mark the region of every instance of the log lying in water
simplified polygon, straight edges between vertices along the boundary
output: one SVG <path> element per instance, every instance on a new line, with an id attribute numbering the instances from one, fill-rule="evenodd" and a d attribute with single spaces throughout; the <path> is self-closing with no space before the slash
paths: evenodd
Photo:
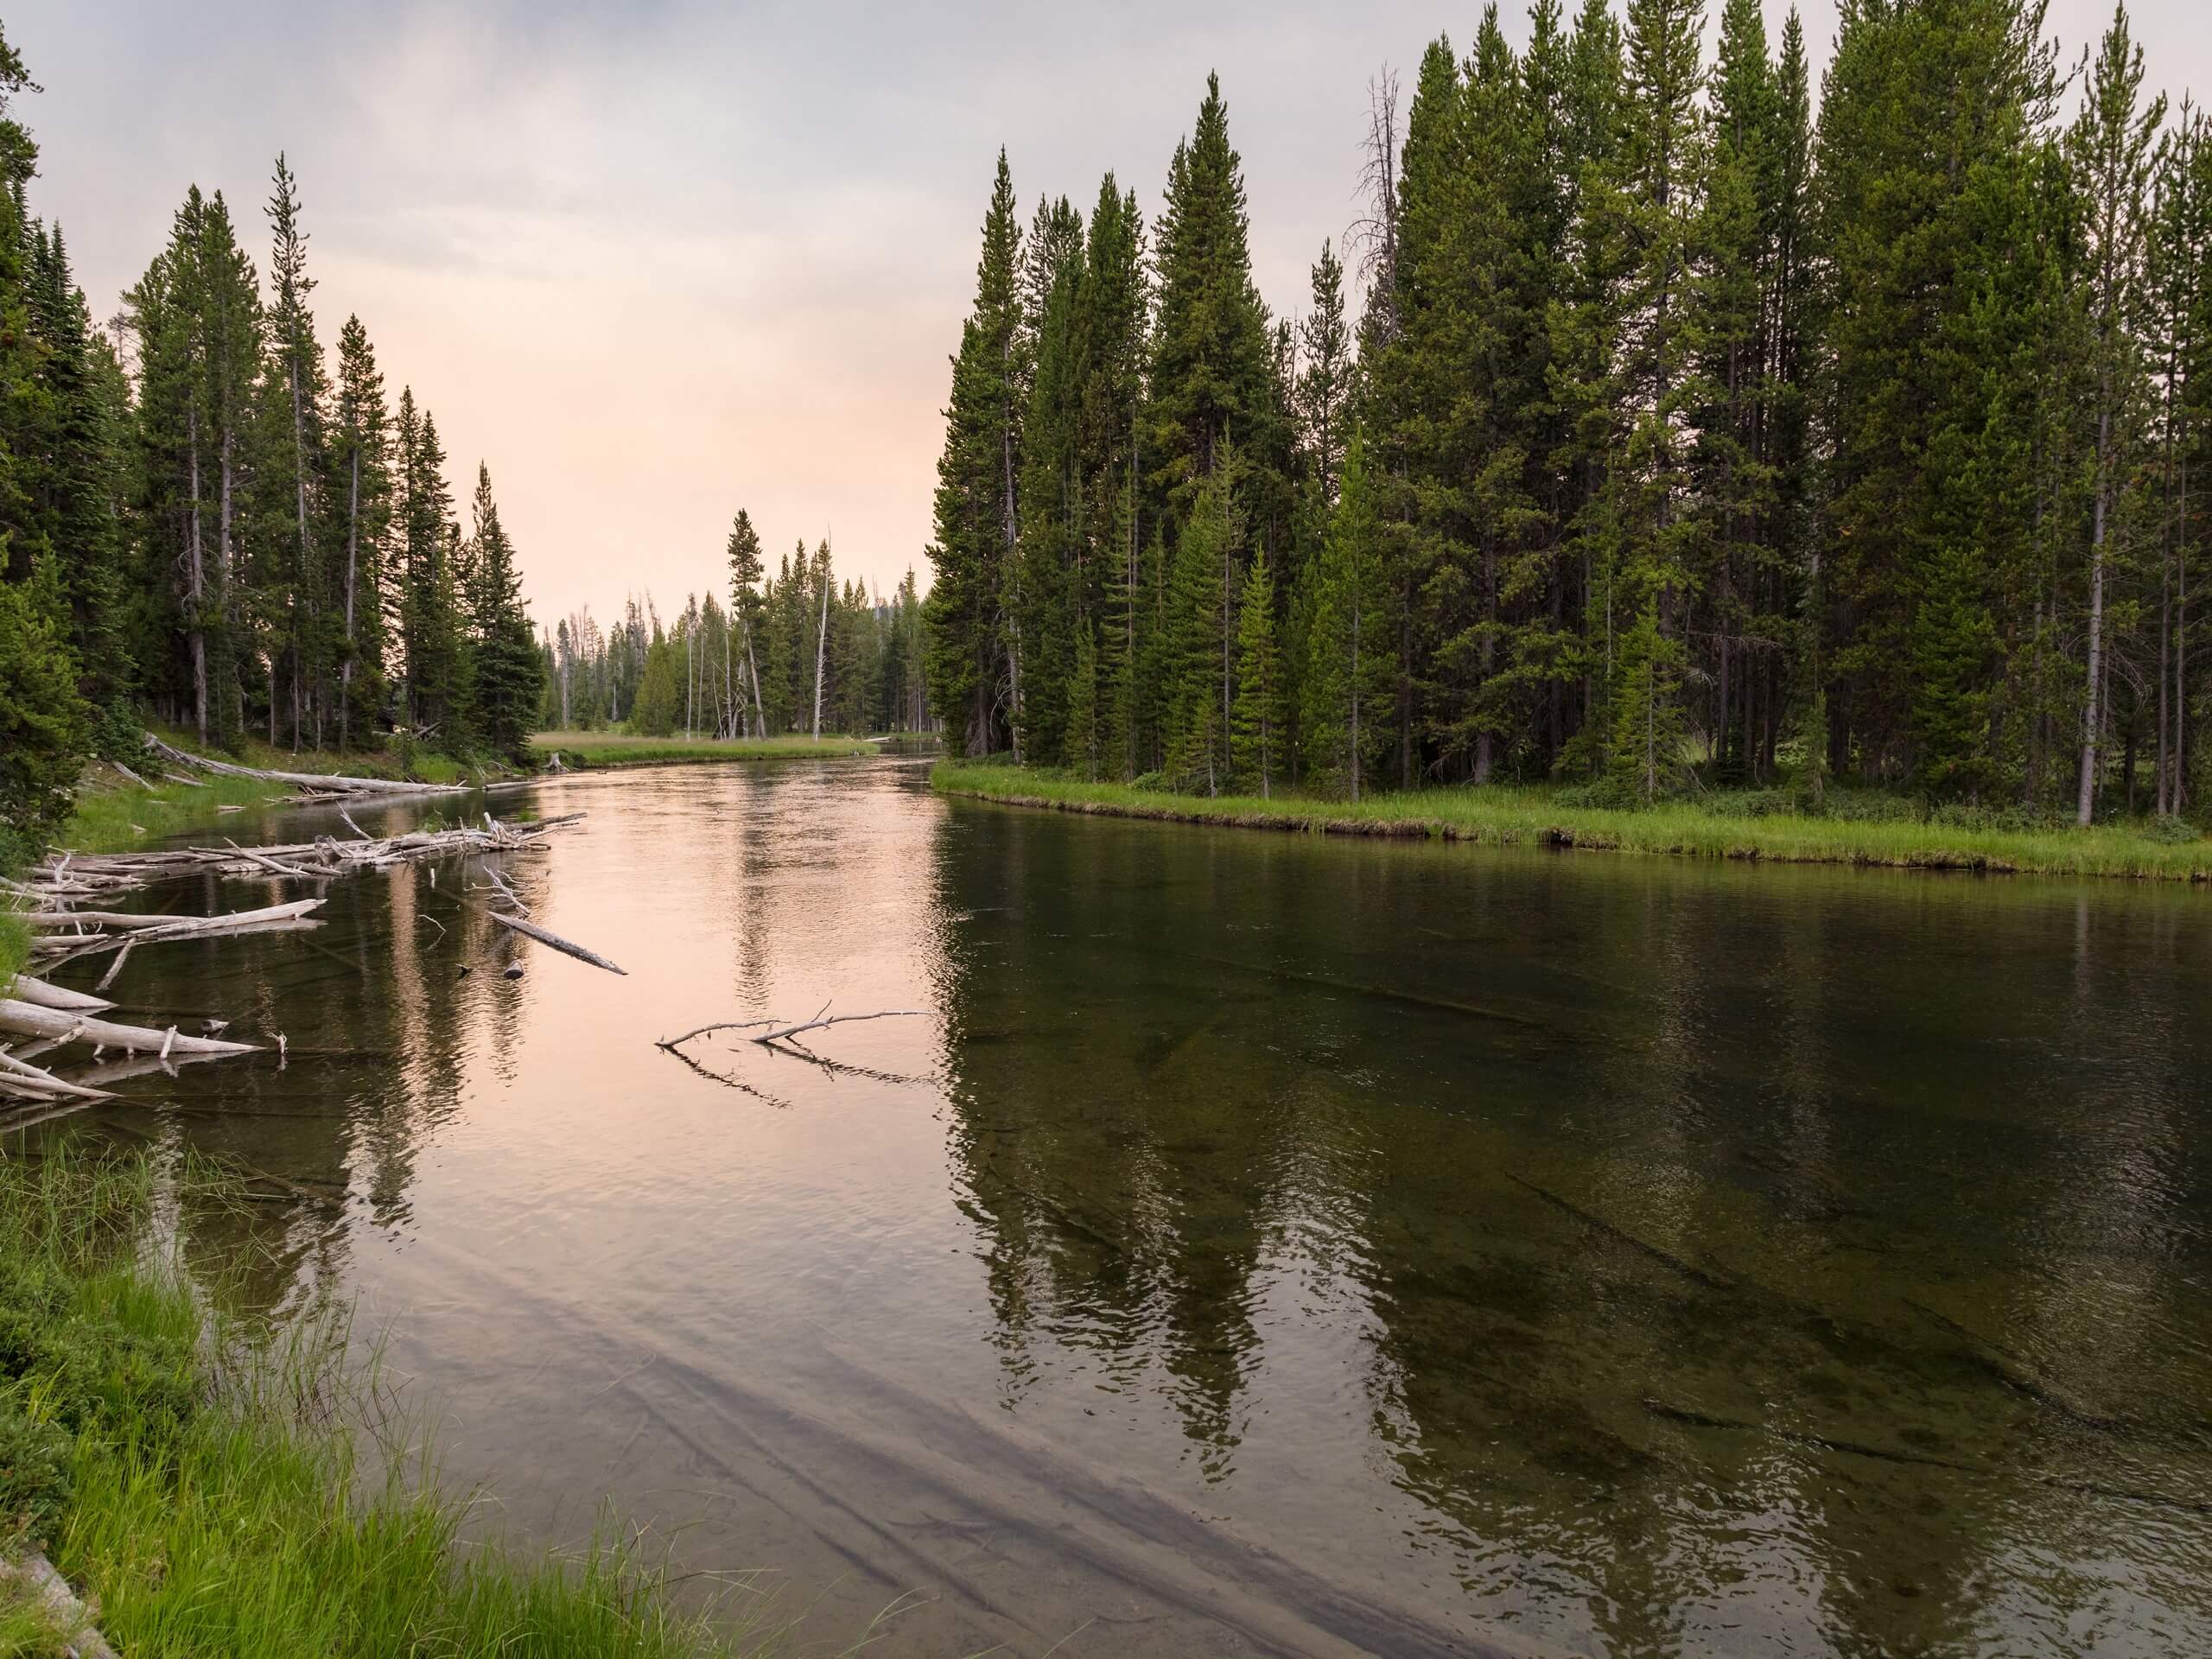
<path id="1" fill-rule="evenodd" d="M 487 818 L 484 825 L 410 832 L 381 839 L 321 837 L 314 842 L 246 848 L 230 842 L 220 847 L 180 848 L 143 852 L 52 857 L 35 867 L 13 888 L 68 925 L 112 913 L 67 908 L 88 900 L 116 897 L 160 880 L 195 874 L 320 880 L 428 859 L 531 850 L 552 831 L 577 823 L 585 815 L 580 812 L 543 820 L 501 823 Z M 132 918 L 141 926 L 172 918 Z"/>
<path id="2" fill-rule="evenodd" d="M 49 984 L 26 974 L 18 974 L 8 988 L 16 999 L 39 1006 L 60 1011 L 84 1014 L 95 1014 L 108 1011 L 117 1005 L 101 998 Z"/>
<path id="3" fill-rule="evenodd" d="M 487 912 L 493 920 L 515 931 L 569 956 L 615 974 L 626 976 L 626 971 L 608 959 L 521 918 L 496 912 Z"/>
<path id="4" fill-rule="evenodd" d="M 181 917 L 156 913 L 51 911 L 34 912 L 22 918 L 35 930 L 57 930 L 88 923 L 105 928 L 142 931 L 141 937 L 227 931 L 246 925 L 301 918 L 327 902 L 321 899 L 311 899 L 253 910 L 202 917 Z"/>
<path id="5" fill-rule="evenodd" d="M 0 1097 L 41 1101 L 67 1098 L 93 1101 L 112 1098 L 107 1092 L 59 1077 L 0 1048 Z"/>
<path id="6" fill-rule="evenodd" d="M 258 1052 L 260 1046 L 181 1034 L 172 1027 L 162 1031 L 122 1025 L 84 1014 L 48 1008 L 13 998 L 0 999 L 0 1033 L 36 1038 L 63 1045 L 79 1042 L 137 1053 L 232 1055 Z"/>

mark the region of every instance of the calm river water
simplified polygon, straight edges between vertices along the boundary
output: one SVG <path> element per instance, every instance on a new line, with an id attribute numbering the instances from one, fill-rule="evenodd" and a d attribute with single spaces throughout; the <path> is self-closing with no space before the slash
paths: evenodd
<path id="1" fill-rule="evenodd" d="M 915 765 L 883 759 L 684 768 L 562 780 L 497 798 L 498 810 L 589 811 L 545 854 L 506 860 L 540 922 L 624 963 L 621 979 L 530 946 L 520 981 L 457 864 L 333 884 L 321 931 L 146 948 L 117 982 L 125 1004 L 288 1033 L 289 1059 L 202 1065 L 134 1084 L 112 1126 L 235 1154 L 302 1192 L 257 1210 L 268 1303 L 356 1294 L 416 1403 L 435 1407 L 453 1477 L 488 1479 L 512 1529 L 558 1542 L 586 1536 L 606 1494 L 700 1571 L 757 1570 L 826 1651 L 899 1603 L 880 1653 L 1029 1655 L 2158 1655 L 2212 1652 L 2212 900 L 2184 891 L 1346 842 L 1028 813 L 932 798 Z M 807 1015 L 922 1009 L 817 1033 L 817 1065 L 719 1035 L 668 1054 L 653 1041 L 711 1020 Z M 271 902 L 275 881 L 156 889 L 160 908 Z M 221 1222 L 187 1218 L 208 1260 L 236 1250 Z M 256 826 L 296 840 L 302 814 Z"/>

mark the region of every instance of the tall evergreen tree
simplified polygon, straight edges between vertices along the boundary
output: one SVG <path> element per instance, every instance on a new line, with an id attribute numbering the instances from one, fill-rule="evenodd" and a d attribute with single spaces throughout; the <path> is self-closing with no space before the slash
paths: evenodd
<path id="1" fill-rule="evenodd" d="M 470 732 L 476 740 L 499 754 L 516 760 L 524 758 L 542 691 L 542 668 L 532 627 L 522 598 L 513 547 L 500 522 L 486 466 L 481 464 L 472 502 L 473 529 L 467 567 L 471 587 L 467 602 L 472 638 Z"/>
<path id="2" fill-rule="evenodd" d="M 953 363 L 953 382 L 935 502 L 935 541 L 929 552 L 937 575 L 925 606 L 931 700 L 962 730 L 969 753 L 989 753 L 1018 728 L 1020 696 L 1020 643 L 1008 627 L 1008 579 L 1015 556 L 1018 516 L 1019 420 L 1026 373 L 1020 357 L 1024 336 L 1019 283 L 1020 236 L 1009 170 L 1001 151 L 992 198 L 985 217 L 976 301 Z"/>
<path id="3" fill-rule="evenodd" d="M 333 482 L 339 494 L 337 521 L 342 548 L 340 582 L 340 657 L 338 709 L 340 747 L 350 747 L 354 733 L 371 734 L 383 715 L 386 691 L 385 626 L 388 546 L 393 515 L 392 429 L 384 380 L 359 317 L 349 316 L 340 335 L 338 391 L 330 455 Z"/>

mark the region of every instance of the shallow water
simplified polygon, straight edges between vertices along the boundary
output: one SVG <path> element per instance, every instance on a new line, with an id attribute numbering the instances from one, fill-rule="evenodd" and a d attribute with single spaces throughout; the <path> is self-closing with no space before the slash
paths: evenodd
<path id="1" fill-rule="evenodd" d="M 912 763 L 871 760 L 680 768 L 550 782 L 494 805 L 590 817 L 508 866 L 541 922 L 626 965 L 621 979 L 527 945 L 519 982 L 458 863 L 332 884 L 323 929 L 134 952 L 111 995 L 289 1034 L 289 1055 L 136 1081 L 107 1126 L 225 1152 L 293 1185 L 255 1217 L 269 1253 L 253 1288 L 272 1307 L 357 1294 L 417 1404 L 435 1404 L 453 1477 L 488 1477 L 512 1527 L 556 1541 L 587 1535 L 602 1494 L 665 1534 L 687 1568 L 763 1568 L 812 1639 L 838 1646 L 896 1601 L 883 1653 L 1141 1654 L 2168 1654 L 2212 1650 L 2212 899 L 2187 891 L 1339 841 L 1031 813 L 932 798 Z M 718 1034 L 667 1054 L 652 1041 L 710 1020 L 804 1016 L 922 1009 L 811 1035 L 815 1064 Z M 270 903 L 278 882 L 158 888 L 160 909 Z M 234 1222 L 187 1218 L 205 1260 L 235 1252 Z M 302 814 L 254 826 L 297 839 Z"/>

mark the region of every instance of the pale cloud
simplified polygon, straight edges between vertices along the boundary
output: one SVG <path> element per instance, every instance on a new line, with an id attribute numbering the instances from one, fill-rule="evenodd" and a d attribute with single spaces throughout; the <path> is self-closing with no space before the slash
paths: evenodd
<path id="1" fill-rule="evenodd" d="M 488 461 L 541 619 L 588 600 L 602 616 L 647 587 L 667 606 L 718 577 L 722 537 L 737 506 L 749 508 L 774 551 L 833 532 L 842 567 L 887 588 L 924 557 L 947 365 L 972 288 L 976 236 L 998 146 L 1006 144 L 1026 211 L 1044 189 L 1088 207 L 1109 168 L 1150 216 L 1210 69 L 1219 69 L 1249 177 L 1256 277 L 1276 308 L 1299 311 L 1319 244 L 1351 222 L 1367 78 L 1385 61 L 1409 71 L 1439 29 L 1465 48 L 1481 14 L 1476 7 L 1134 3 L 1109 7 L 585 4 L 177 7 L 160 0 L 38 0 L 5 20 L 46 93 L 23 104 L 45 153 L 35 207 L 61 220 L 96 313 L 105 314 L 156 250 L 188 182 L 223 189 L 258 251 L 269 163 L 281 147 L 302 180 L 324 334 L 358 311 L 395 387 L 407 381 L 436 414 L 461 489 Z M 2158 84 L 2212 89 L 2212 23 L 2199 0 L 2151 0 L 2134 13 Z M 2056 0 L 2051 20 L 2071 59 L 2111 15 L 2094 0 Z M 1832 0 L 1804 10 L 1817 62 L 1834 27 Z"/>

